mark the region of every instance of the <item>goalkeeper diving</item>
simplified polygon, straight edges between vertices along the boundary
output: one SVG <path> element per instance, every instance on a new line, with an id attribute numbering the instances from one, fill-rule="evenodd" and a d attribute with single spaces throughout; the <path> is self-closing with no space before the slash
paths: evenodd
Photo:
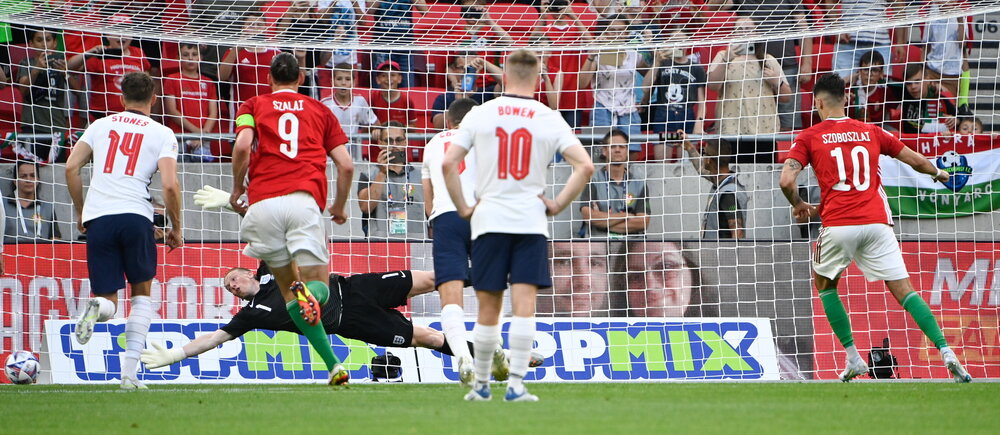
<path id="1" fill-rule="evenodd" d="M 403 347 L 408 346 L 429 348 L 447 355 L 454 355 L 441 331 L 425 326 L 415 325 L 395 308 L 406 304 L 408 298 L 434 291 L 434 272 L 401 270 L 388 272 L 360 274 L 347 277 L 334 274 L 329 275 L 330 297 L 323 307 L 321 320 L 326 333 L 381 346 Z M 231 268 L 223 278 L 224 288 L 232 294 L 248 302 L 228 323 L 213 333 L 200 336 L 182 347 L 167 348 L 157 343 L 142 352 L 141 360 L 149 370 L 172 364 L 215 348 L 254 329 L 263 329 L 301 333 L 286 310 L 282 310 L 284 302 L 276 282 L 264 263 L 255 272 L 244 268 Z M 229 208 L 230 193 L 208 186 L 195 193 L 195 203 L 206 209 Z M 506 380 L 508 375 L 507 357 L 494 359 L 501 362 L 493 367 L 492 374 L 497 381 Z M 533 354 L 531 360 L 532 368 L 540 365 L 544 362 L 539 355 Z M 499 348 L 495 352 L 505 352 Z"/>

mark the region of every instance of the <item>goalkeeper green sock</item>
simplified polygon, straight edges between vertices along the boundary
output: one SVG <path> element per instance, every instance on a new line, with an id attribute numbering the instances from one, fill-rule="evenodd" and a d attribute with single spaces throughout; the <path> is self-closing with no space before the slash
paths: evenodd
<path id="1" fill-rule="evenodd" d="M 969 96 L 971 79 L 971 71 L 963 71 L 960 77 L 958 94 L 958 107 L 968 104 L 969 100 Z"/>
<path id="2" fill-rule="evenodd" d="M 910 291 L 904 298 L 901 304 L 904 309 L 909 312 L 911 316 L 916 322 L 925 335 L 933 342 L 938 349 L 948 346 L 945 338 L 941 329 L 929 307 L 916 291 Z"/>
<path id="3" fill-rule="evenodd" d="M 329 297 L 329 289 L 328 284 L 322 281 L 308 281 L 305 285 L 308 289 L 313 295 L 316 299 L 320 306 L 323 306 L 327 301 Z"/>
<path id="4" fill-rule="evenodd" d="M 838 338 L 842 345 L 846 348 L 853 346 L 854 342 L 849 317 L 840 299 L 836 288 L 824 290 L 819 293 L 824 309 L 826 316 L 833 331 Z"/>
<path id="5" fill-rule="evenodd" d="M 325 362 L 328 370 L 332 370 L 340 362 L 334 354 L 330 340 L 323 327 L 322 321 L 318 324 L 313 326 L 309 325 L 302 317 L 300 308 L 297 302 L 293 300 L 286 304 L 286 308 L 293 322 L 298 328 L 307 338 L 309 342 Z"/>

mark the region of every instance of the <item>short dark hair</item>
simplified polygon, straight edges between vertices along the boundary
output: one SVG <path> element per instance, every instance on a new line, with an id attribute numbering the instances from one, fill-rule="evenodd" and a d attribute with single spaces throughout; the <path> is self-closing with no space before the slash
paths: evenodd
<path id="1" fill-rule="evenodd" d="M 908 80 L 918 74 L 922 74 L 925 68 L 923 63 L 910 63 L 905 69 L 904 76 L 904 80 Z"/>
<path id="2" fill-rule="evenodd" d="M 470 98 L 460 98 L 452 102 L 447 109 L 446 118 L 455 125 L 458 125 L 472 108 L 478 105 L 476 101 Z"/>
<path id="3" fill-rule="evenodd" d="M 732 162 L 733 158 L 732 146 L 727 140 L 719 138 L 720 139 L 707 139 L 703 141 L 705 146 L 705 156 L 717 159 L 719 167 L 724 167 L 728 168 Z"/>
<path id="4" fill-rule="evenodd" d="M 126 102 L 135 103 L 148 103 L 153 97 L 154 93 L 155 83 L 151 76 L 145 72 L 130 72 L 124 75 L 120 86 L 122 90 L 122 94 Z"/>
<path id="5" fill-rule="evenodd" d="M 353 74 L 353 68 L 351 64 L 344 62 L 343 62 L 335 64 L 333 69 L 335 73 L 338 72 L 345 72 L 351 74 Z"/>
<path id="6" fill-rule="evenodd" d="M 617 128 L 613 128 L 602 138 L 602 143 L 607 145 L 611 143 L 611 139 L 616 136 L 621 138 L 625 140 L 626 144 L 630 144 L 630 138 L 628 134 L 624 131 Z"/>
<path id="7" fill-rule="evenodd" d="M 200 52 L 200 48 L 199 44 L 191 42 L 183 42 L 179 43 L 179 49 L 192 48 L 199 49 L 199 53 Z"/>
<path id="8" fill-rule="evenodd" d="M 549 5 L 550 9 L 561 10 L 569 6 L 570 2 L 567 0 L 553 0 L 549 2 Z"/>
<path id="9" fill-rule="evenodd" d="M 884 65 L 885 63 L 884 57 L 876 50 L 872 50 L 863 54 L 859 60 L 859 67 L 869 66 L 874 65 Z"/>
<path id="10" fill-rule="evenodd" d="M 300 76 L 300 71 L 297 58 L 292 53 L 286 52 L 281 52 L 272 58 L 270 66 L 270 73 L 274 83 L 282 85 L 297 83 Z"/>
<path id="11" fill-rule="evenodd" d="M 842 100 L 845 93 L 845 83 L 838 73 L 829 73 L 820 77 L 816 82 L 814 86 L 813 93 L 816 97 L 820 97 L 823 94 L 836 101 Z"/>
<path id="12" fill-rule="evenodd" d="M 460 12 L 461 19 L 466 20 L 480 20 L 483 16 L 483 11 L 481 7 L 475 6 L 470 6 L 466 5 L 461 7 Z"/>

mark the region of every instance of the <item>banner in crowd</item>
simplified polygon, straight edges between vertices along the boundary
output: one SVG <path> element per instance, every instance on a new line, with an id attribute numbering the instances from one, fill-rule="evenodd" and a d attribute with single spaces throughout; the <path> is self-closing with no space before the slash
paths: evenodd
<path id="1" fill-rule="evenodd" d="M 641 319 L 609 318 L 601 319 L 550 318 L 538 319 L 535 350 L 545 357 L 545 364 L 528 372 L 527 381 L 620 381 L 665 379 L 684 380 L 775 380 L 779 379 L 777 357 L 769 319 L 755 318 L 657 318 Z M 255 330 L 216 349 L 162 369 L 139 371 L 139 379 L 148 382 L 197 383 L 326 382 L 328 374 L 322 361 L 303 336 L 285 332 Z M 125 320 L 97 324 L 91 342 L 80 346 L 73 337 L 74 322 L 70 320 L 50 320 L 45 323 L 46 347 L 43 369 L 54 383 L 119 382 L 124 351 Z M 371 378 L 370 362 L 373 356 L 390 352 L 401 359 L 403 382 L 457 382 L 458 376 L 453 359 L 428 349 L 381 348 L 331 335 L 335 352 L 356 380 Z M 201 334 L 210 333 L 225 323 L 187 320 L 153 321 L 147 340 L 165 342 L 168 347 L 183 346 Z M 415 318 L 414 323 L 441 329 L 435 318 Z M 502 325 L 505 343 L 509 323 Z"/>
<path id="2" fill-rule="evenodd" d="M 904 163 L 886 156 L 881 156 L 880 163 L 882 180 L 892 213 L 902 218 L 947 218 L 965 216 L 976 213 L 989 212 L 1000 209 L 1000 149 L 962 154 L 954 151 L 945 152 L 934 159 L 935 165 L 951 174 L 951 179 L 946 183 L 934 182 L 929 175 L 918 173 Z"/>
<path id="3" fill-rule="evenodd" d="M 947 340 L 973 378 L 1000 377 L 1000 250 L 1000 242 L 902 242 L 904 259 L 914 287 L 930 306 L 942 327 Z M 867 361 L 869 349 L 887 347 L 889 353 L 897 359 L 896 377 L 909 379 L 932 378 L 951 378 L 933 344 L 929 342 L 910 316 L 899 304 L 881 281 L 867 282 L 855 266 L 850 266 L 840 281 L 839 290 L 851 319 L 855 343 Z M 820 300 L 814 297 L 814 312 L 816 376 L 821 379 L 835 379 L 844 366 L 845 354 L 824 316 Z"/>

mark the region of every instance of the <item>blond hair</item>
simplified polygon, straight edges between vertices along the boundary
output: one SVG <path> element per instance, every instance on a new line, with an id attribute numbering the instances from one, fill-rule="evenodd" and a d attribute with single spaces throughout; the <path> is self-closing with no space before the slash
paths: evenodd
<path id="1" fill-rule="evenodd" d="M 508 56 L 504 65 L 504 72 L 508 79 L 520 84 L 530 84 L 536 80 L 540 72 L 539 67 L 539 60 L 534 52 L 524 49 L 520 49 L 515 51 Z"/>

